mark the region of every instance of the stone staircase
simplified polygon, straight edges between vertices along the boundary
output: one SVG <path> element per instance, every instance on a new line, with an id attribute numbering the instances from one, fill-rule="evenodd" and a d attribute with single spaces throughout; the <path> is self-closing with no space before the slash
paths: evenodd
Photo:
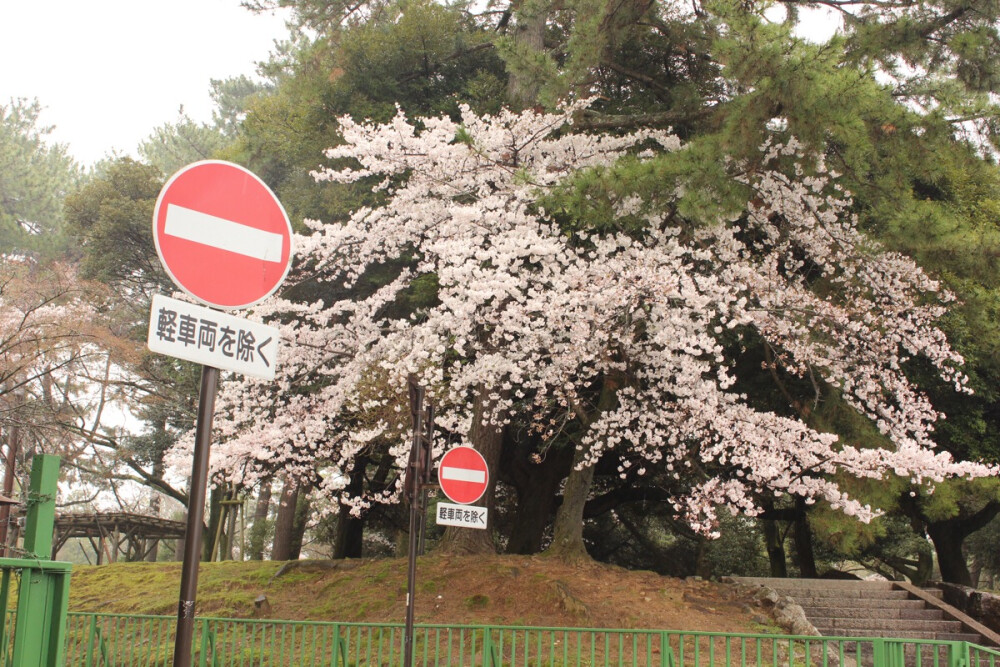
<path id="1" fill-rule="evenodd" d="M 807 618 L 821 635 L 828 636 L 857 637 L 892 637 L 904 639 L 924 639 L 944 641 L 966 641 L 985 646 L 1000 646 L 1000 636 L 943 601 L 940 590 L 920 589 L 902 582 L 805 579 L 782 579 L 741 577 L 733 579 L 741 584 L 765 586 L 793 599 L 803 610 Z"/>

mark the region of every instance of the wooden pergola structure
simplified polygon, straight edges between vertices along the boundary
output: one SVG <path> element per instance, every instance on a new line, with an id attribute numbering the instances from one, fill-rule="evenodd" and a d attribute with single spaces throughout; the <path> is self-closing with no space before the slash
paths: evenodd
<path id="1" fill-rule="evenodd" d="M 64 514 L 56 517 L 52 557 L 72 538 L 83 538 L 88 539 L 96 554 L 96 565 L 122 560 L 129 562 L 137 562 L 145 560 L 163 539 L 184 540 L 186 526 L 184 522 L 124 512 L 83 514 Z"/>

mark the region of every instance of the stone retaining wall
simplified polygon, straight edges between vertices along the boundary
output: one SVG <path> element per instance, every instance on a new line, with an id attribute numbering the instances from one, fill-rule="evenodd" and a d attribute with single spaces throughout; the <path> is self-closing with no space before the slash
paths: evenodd
<path id="1" fill-rule="evenodd" d="M 936 585 L 943 591 L 944 601 L 960 610 L 994 631 L 1000 633 L 1000 595 L 995 594 L 960 585 L 942 582 Z"/>

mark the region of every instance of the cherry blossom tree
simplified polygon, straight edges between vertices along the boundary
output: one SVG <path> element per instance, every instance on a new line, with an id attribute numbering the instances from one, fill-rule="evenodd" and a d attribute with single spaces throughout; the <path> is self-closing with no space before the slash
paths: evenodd
<path id="1" fill-rule="evenodd" d="M 760 494 L 790 494 L 810 502 L 823 501 L 866 522 L 878 511 L 847 495 L 836 483 L 836 473 L 872 478 L 895 474 L 926 484 L 948 477 L 990 475 L 991 469 L 935 452 L 930 435 L 940 415 L 904 372 L 909 359 L 924 358 L 958 391 L 966 391 L 961 359 L 935 325 L 952 297 L 905 256 L 884 251 L 858 230 L 835 174 L 791 138 L 766 144 L 754 164 L 733 161 L 723 166 L 744 203 L 713 220 L 680 219 L 666 203 L 686 196 L 681 186 L 651 195 L 617 190 L 581 216 L 558 208 L 560 191 L 578 174 L 614 174 L 617 166 L 668 164 L 690 150 L 666 132 L 648 130 L 616 135 L 573 132 L 573 116 L 587 105 L 578 102 L 555 113 L 522 112 L 479 117 L 464 107 L 460 121 L 442 117 L 408 120 L 401 111 L 386 125 L 340 119 L 343 143 L 326 152 L 339 168 L 316 171 L 318 181 L 370 184 L 385 205 L 358 209 L 346 222 L 308 222 L 312 232 L 298 240 L 297 279 L 316 299 L 275 298 L 256 308 L 255 315 L 279 324 L 286 344 L 275 383 L 236 379 L 223 388 L 213 466 L 217 474 L 246 482 L 277 468 L 313 481 L 356 511 L 396 499 L 401 484 L 348 498 L 343 494 L 356 461 L 383 444 L 402 466 L 409 451 L 405 379 L 416 374 L 436 406 L 440 443 L 470 443 L 495 463 L 503 429 L 517 419 L 548 441 L 569 437 L 576 452 L 554 529 L 553 551 L 569 556 L 582 554 L 582 514 L 596 462 L 614 451 L 621 472 L 661 470 L 679 482 L 672 507 L 698 531 L 712 535 L 719 506 L 753 515 L 761 511 Z M 761 409 L 736 389 L 736 362 L 749 338 L 765 340 L 769 355 L 765 370 L 802 377 L 839 395 L 881 431 L 886 446 L 866 449 L 810 426 L 806 420 Z M 435 295 L 424 307 L 406 310 L 399 304 L 429 284 Z M 377 284 L 367 278 L 377 272 L 392 277 Z"/>
<path id="2" fill-rule="evenodd" d="M 97 329 L 94 304 L 92 300 L 96 287 L 80 282 L 72 269 L 63 265 L 41 266 L 32 259 L 0 256 L 0 400 L 9 403 L 11 394 L 27 394 L 44 378 L 76 363 L 92 349 Z"/>
<path id="3" fill-rule="evenodd" d="M 111 358 L 119 356 L 127 348 L 114 335 L 103 305 L 108 292 L 100 285 L 81 280 L 72 267 L 58 264 L 43 264 L 25 257 L 0 257 L 0 430 L 8 448 L 7 465 L 13 466 L 13 456 L 21 460 L 27 452 L 38 450 L 61 454 L 69 465 L 79 465 L 84 458 L 92 462 L 93 453 L 67 424 L 82 416 L 99 420 L 106 402 L 99 386 L 112 367 Z"/>

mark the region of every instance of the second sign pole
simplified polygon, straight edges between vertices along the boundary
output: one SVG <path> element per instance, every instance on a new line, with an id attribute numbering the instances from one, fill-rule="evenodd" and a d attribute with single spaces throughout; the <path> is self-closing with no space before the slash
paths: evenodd
<path id="1" fill-rule="evenodd" d="M 404 495 L 410 506 L 409 536 L 408 545 L 408 571 L 403 660 L 403 667 L 411 667 L 413 655 L 414 633 L 414 615 L 417 555 L 422 541 L 423 525 L 426 521 L 425 513 L 426 505 L 426 490 L 430 485 L 434 418 L 432 406 L 424 407 L 425 391 L 412 376 L 408 382 L 413 430 L 411 450 L 404 481 Z"/>

